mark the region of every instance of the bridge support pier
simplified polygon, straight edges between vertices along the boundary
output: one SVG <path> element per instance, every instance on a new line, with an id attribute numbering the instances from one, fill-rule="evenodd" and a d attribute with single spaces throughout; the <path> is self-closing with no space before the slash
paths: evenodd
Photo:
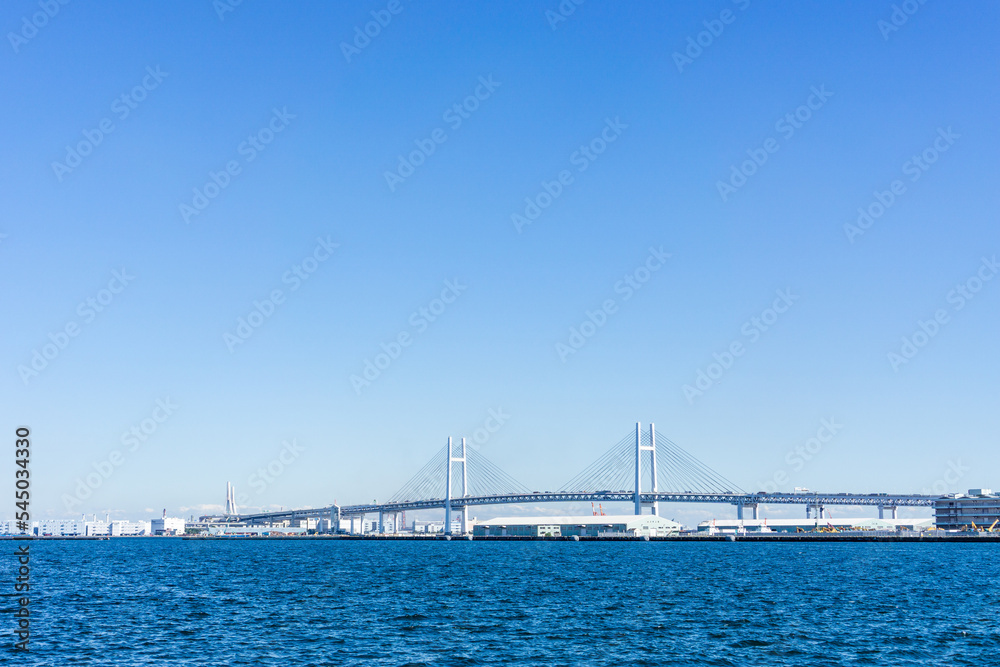
<path id="1" fill-rule="evenodd" d="M 817 513 L 816 516 L 817 519 L 822 519 L 824 514 L 824 505 L 817 503 L 808 503 L 806 506 L 806 517 L 807 519 L 811 518 L 811 510 L 815 509 Z"/>
<path id="2" fill-rule="evenodd" d="M 385 532 L 384 511 L 380 509 L 378 519 L 378 530 L 379 534 L 384 534 Z"/>
<path id="3" fill-rule="evenodd" d="M 744 509 L 747 508 L 751 510 L 751 517 L 754 521 L 758 519 L 758 503 L 751 503 L 745 504 L 740 502 L 737 506 L 737 516 L 738 520 L 744 520 Z"/>
<path id="4" fill-rule="evenodd" d="M 884 519 L 885 508 L 891 510 L 891 519 L 896 520 L 898 517 L 897 506 L 893 505 L 885 506 L 887 505 L 878 505 L 879 515 L 879 519 Z"/>

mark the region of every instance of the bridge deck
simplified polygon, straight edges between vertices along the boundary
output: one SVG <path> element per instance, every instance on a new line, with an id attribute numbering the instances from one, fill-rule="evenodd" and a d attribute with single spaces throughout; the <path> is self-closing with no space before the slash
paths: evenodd
<path id="1" fill-rule="evenodd" d="M 640 494 L 642 503 L 667 502 L 719 503 L 747 506 L 766 504 L 832 505 L 902 507 L 932 506 L 938 496 L 911 494 L 863 494 L 841 493 L 831 494 L 809 493 L 736 493 L 645 492 Z M 457 497 L 452 499 L 452 507 L 477 506 L 547 502 L 634 502 L 635 493 L 627 491 L 603 491 L 599 492 L 549 492 Z M 445 498 L 374 504 L 340 506 L 340 515 L 344 517 L 383 512 L 444 508 Z M 290 519 L 329 517 L 336 506 L 319 507 L 274 512 L 240 515 L 233 517 L 205 517 L 244 523 Z"/>

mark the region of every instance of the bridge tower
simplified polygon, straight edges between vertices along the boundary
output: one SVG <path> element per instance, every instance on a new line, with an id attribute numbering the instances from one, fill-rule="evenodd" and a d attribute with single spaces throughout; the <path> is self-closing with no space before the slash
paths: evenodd
<path id="1" fill-rule="evenodd" d="M 460 462 L 462 466 L 462 497 L 468 496 L 467 460 L 466 439 L 461 438 L 461 457 L 454 457 L 453 440 L 449 437 L 447 442 L 446 463 L 446 486 L 444 534 L 450 536 L 452 532 L 452 501 L 453 497 L 452 486 L 452 471 L 453 463 Z M 467 533 L 468 523 L 468 507 L 463 505 L 461 510 L 462 514 L 462 531 Z"/>
<path id="2" fill-rule="evenodd" d="M 650 467 L 652 492 L 657 492 L 657 465 L 656 456 L 655 425 L 650 423 L 650 440 L 649 445 L 642 444 L 641 423 L 637 421 L 635 435 L 635 479 L 634 506 L 636 515 L 642 515 L 643 504 L 650 506 L 653 515 L 658 515 L 658 500 L 650 503 L 642 503 L 641 498 L 642 468 L 642 452 L 649 451 L 651 455 Z"/>
<path id="3" fill-rule="evenodd" d="M 461 441 L 462 455 L 462 491 L 463 497 L 468 496 L 467 455 L 466 442 L 466 438 L 463 437 Z M 468 505 L 462 505 L 461 528 L 463 535 L 468 533 Z"/>
<path id="4" fill-rule="evenodd" d="M 339 532 L 341 516 L 340 507 L 336 502 L 330 507 L 330 520 L 331 533 L 335 534 Z"/>
<path id="5" fill-rule="evenodd" d="M 656 439 L 655 438 L 655 425 L 650 422 L 650 440 L 651 462 L 651 491 L 654 493 L 658 492 L 657 479 Z M 654 516 L 659 514 L 659 505 L 658 501 L 651 502 L 651 512 Z"/>

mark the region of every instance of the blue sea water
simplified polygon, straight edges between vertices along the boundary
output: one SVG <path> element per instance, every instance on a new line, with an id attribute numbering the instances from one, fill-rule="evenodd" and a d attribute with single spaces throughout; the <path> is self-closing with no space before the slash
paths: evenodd
<path id="1" fill-rule="evenodd" d="M 114 539 L 109 541 L 32 541 L 32 635 L 30 656 L 13 654 L 13 559 L 3 558 L 2 662 L 27 665 L 693 665 L 994 665 L 1000 663 L 1000 544 L 823 544 L 505 542 Z"/>

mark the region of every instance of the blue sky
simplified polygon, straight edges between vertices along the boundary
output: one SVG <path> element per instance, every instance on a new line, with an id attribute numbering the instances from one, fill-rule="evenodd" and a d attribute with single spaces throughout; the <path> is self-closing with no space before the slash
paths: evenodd
<path id="1" fill-rule="evenodd" d="M 558 22 L 559 3 L 242 3 L 225 12 L 208 0 L 166 4 L 48 5 L 18 0 L 4 5 L 0 71 L 5 91 L 0 162 L 0 269 L 5 326 L 0 392 L 8 433 L 25 424 L 32 428 L 35 518 L 107 511 L 132 518 L 220 510 L 228 480 L 252 507 L 318 506 L 389 498 L 450 436 L 472 436 L 497 409 L 507 415 L 480 451 L 532 489 L 554 490 L 643 421 L 750 491 L 778 478 L 777 489 L 917 492 L 997 485 L 999 280 L 992 280 L 997 252 L 998 7 L 987 3 L 912 3 L 894 17 L 894 3 L 583 3 Z M 410 342 L 368 385 L 353 379 L 400 333 Z M 613 310 L 579 349 L 571 346 L 572 332 L 611 299 Z M 797 454 L 827 419 L 843 426 L 806 460 Z M 731 509 L 680 507 L 667 512 L 689 523 Z M 282 454 L 288 463 L 270 483 L 253 476 Z M 736 342 L 744 351 L 726 369 L 710 365 Z M 257 320 L 255 302 L 271 314 L 239 337 L 239 318 Z M 97 488 L 79 488 L 118 451 Z M 355 36 L 378 17 L 385 23 L 367 43 Z M 145 421 L 145 441 L 124 443 L 122 435 Z M 629 275 L 648 279 L 630 293 L 620 283 Z M 652 250 L 670 257 L 643 274 Z M 874 216 L 856 229 L 860 207 Z"/>

